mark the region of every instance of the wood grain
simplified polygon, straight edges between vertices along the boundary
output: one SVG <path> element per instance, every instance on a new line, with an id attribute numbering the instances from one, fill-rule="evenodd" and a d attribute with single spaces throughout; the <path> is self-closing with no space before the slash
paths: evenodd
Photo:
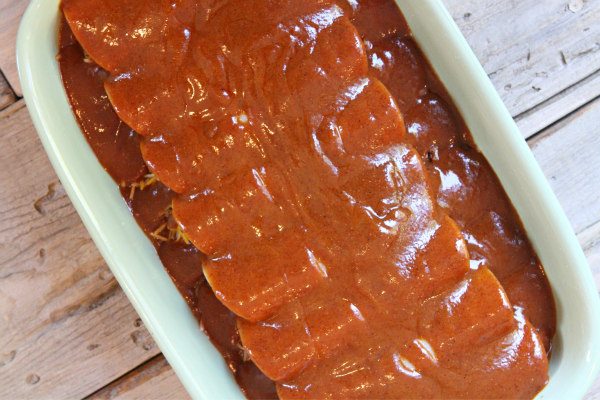
<path id="1" fill-rule="evenodd" d="M 600 96 L 600 70 L 562 92 L 548 99 L 517 117 L 516 121 L 524 137 L 528 138 L 539 132 L 544 128 L 554 123 Z"/>
<path id="2" fill-rule="evenodd" d="M 600 101 L 596 101 L 581 109 L 562 121 L 554 125 L 532 140 L 530 144 L 536 158 L 543 170 L 577 233 L 581 232 L 592 225 L 600 221 L 600 136 L 599 132 L 600 110 Z"/>
<path id="3" fill-rule="evenodd" d="M 600 70 L 600 0 L 519 0 L 443 0 L 498 90 L 513 116 L 518 115 L 554 96 Z M 567 115 L 568 108 L 559 114 Z"/>
<path id="4" fill-rule="evenodd" d="M 0 398 L 80 398 L 95 391 L 160 352 L 157 348 L 100 256 L 58 181 L 35 134 L 23 101 L 19 101 L 0 113 L 0 140 L 2 147 L 0 154 L 0 298 Z"/>
<path id="5" fill-rule="evenodd" d="M 18 77 L 16 62 L 15 45 L 19 22 L 29 2 L 28 0 L 0 0 L 0 69 L 10 83 L 17 96 L 21 96 L 21 86 Z"/>
<path id="6" fill-rule="evenodd" d="M 87 400 L 145 400 L 160 399 L 165 400 L 172 399 L 185 400 L 190 398 L 164 357 L 165 356 L 159 355 L 116 381 L 90 396 Z"/>

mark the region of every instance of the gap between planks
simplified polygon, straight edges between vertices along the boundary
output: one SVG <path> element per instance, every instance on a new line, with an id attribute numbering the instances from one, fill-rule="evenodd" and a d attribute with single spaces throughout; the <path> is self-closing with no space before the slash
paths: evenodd
<path id="1" fill-rule="evenodd" d="M 515 120 L 525 138 L 529 139 L 553 124 L 567 117 L 574 112 L 595 100 L 600 94 L 600 69 L 571 86 L 564 91 L 548 99 L 534 107 L 514 117 Z"/>
<path id="2" fill-rule="evenodd" d="M 161 353 L 131 371 L 115 380 L 91 395 L 85 398 L 85 400 L 112 400 L 117 398 L 121 400 L 132 399 L 149 399 L 156 398 L 156 392 L 165 394 L 159 398 L 162 400 L 171 399 L 178 399 L 182 400 L 189 399 L 189 395 L 185 390 L 167 361 Z"/>
<path id="3" fill-rule="evenodd" d="M 17 101 L 17 99 L 14 92 L 0 70 L 0 111 Z"/>

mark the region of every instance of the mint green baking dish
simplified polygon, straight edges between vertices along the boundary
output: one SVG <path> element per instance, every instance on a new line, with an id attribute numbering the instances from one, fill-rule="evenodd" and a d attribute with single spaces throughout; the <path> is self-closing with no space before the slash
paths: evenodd
<path id="1" fill-rule="evenodd" d="M 57 52 L 58 0 L 33 0 L 23 18 L 18 35 L 17 57 L 24 96 L 39 136 L 60 179 L 89 232 L 118 281 L 191 396 L 198 399 L 239 399 L 244 398 L 220 355 L 202 331 L 159 261 L 154 249 L 139 228 L 124 203 L 115 184 L 102 168 L 80 131 L 70 109 L 62 84 L 55 56 Z M 417 40 L 458 106 L 478 145 L 492 165 L 518 212 L 533 244 L 545 266 L 557 302 L 558 330 L 553 352 L 549 385 L 538 395 L 538 399 L 575 399 L 583 397 L 598 373 L 600 365 L 600 303 L 591 273 L 571 226 L 521 134 L 478 61 L 440 0 L 397 0 Z"/>

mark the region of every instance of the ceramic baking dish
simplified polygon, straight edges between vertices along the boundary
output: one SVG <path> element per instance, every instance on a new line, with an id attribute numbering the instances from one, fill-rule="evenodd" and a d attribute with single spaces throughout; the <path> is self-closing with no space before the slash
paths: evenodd
<path id="1" fill-rule="evenodd" d="M 191 396 L 205 399 L 244 398 L 220 355 L 202 331 L 162 266 L 152 246 L 137 225 L 123 201 L 116 185 L 102 168 L 81 132 L 72 114 L 64 91 L 55 57 L 57 53 L 58 0 L 33 0 L 23 18 L 18 35 L 17 58 L 24 95 L 35 126 L 52 164 L 91 236 L 123 289 Z M 523 221 L 530 238 L 544 265 L 557 302 L 558 330 L 551 362 L 550 382 L 538 399 L 575 399 L 583 396 L 597 375 L 600 364 L 600 304 L 592 276 L 583 253 L 566 217 L 521 134 L 478 61 L 440 0 L 397 0 L 417 40 L 458 106 L 476 141 L 496 172 Z"/>

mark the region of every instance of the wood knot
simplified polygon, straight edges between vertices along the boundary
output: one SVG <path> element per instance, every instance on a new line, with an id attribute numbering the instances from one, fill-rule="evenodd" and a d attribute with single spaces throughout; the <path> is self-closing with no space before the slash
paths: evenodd
<path id="1" fill-rule="evenodd" d="M 130 336 L 134 344 L 139 347 L 146 351 L 150 350 L 154 347 L 154 343 L 152 339 L 148 335 L 141 331 L 133 331 Z"/>
<path id="2" fill-rule="evenodd" d="M 14 350 L 7 353 L 1 354 L 0 357 L 0 367 L 2 367 L 8 364 L 13 361 L 16 355 L 16 350 Z"/>
<path id="3" fill-rule="evenodd" d="M 112 279 L 113 277 L 112 273 L 108 270 L 104 269 L 99 273 L 99 279 L 103 281 L 106 281 Z"/>
<path id="4" fill-rule="evenodd" d="M 568 7 L 568 10 L 574 13 L 576 13 L 582 10 L 584 6 L 584 4 L 583 0 L 571 0 L 568 4 L 567 9 Z"/>
<path id="5" fill-rule="evenodd" d="M 36 374 L 31 374 L 27 376 L 26 380 L 25 380 L 27 384 L 31 385 L 35 385 L 36 384 L 40 381 L 40 377 Z"/>
<path id="6" fill-rule="evenodd" d="M 48 185 L 47 189 L 47 193 L 43 196 L 39 198 L 34 202 L 33 206 L 38 213 L 42 215 L 46 215 L 45 205 L 50 202 L 56 198 L 58 193 L 57 186 L 59 185 L 56 181 Z"/>

